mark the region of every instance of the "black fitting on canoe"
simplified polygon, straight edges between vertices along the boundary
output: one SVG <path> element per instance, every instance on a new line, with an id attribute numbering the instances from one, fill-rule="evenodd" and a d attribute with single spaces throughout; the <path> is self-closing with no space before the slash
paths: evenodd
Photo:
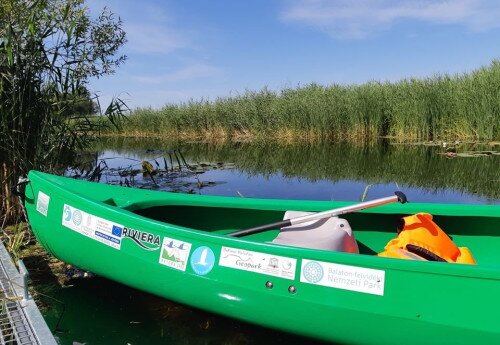
<path id="1" fill-rule="evenodd" d="M 24 186 L 30 182 L 29 179 L 28 179 L 24 177 L 19 177 L 18 180 L 17 184 L 11 187 L 11 193 L 19 197 L 24 198 Z"/>
<path id="2" fill-rule="evenodd" d="M 400 191 L 396 191 L 395 194 L 398 198 L 398 201 L 403 204 L 408 202 L 406 195 L 402 192 Z"/>

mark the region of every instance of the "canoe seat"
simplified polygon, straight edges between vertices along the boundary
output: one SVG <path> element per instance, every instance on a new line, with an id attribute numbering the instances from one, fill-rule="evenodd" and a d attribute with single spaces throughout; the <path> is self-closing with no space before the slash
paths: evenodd
<path id="1" fill-rule="evenodd" d="M 359 253 L 358 246 L 348 222 L 344 219 L 336 217 L 332 217 L 323 219 L 310 221 L 305 223 L 282 228 L 279 234 L 272 242 L 276 244 L 308 248 L 355 253 Z M 286 211 L 283 219 L 289 219 L 311 214 L 311 212 L 293 211 Z"/>

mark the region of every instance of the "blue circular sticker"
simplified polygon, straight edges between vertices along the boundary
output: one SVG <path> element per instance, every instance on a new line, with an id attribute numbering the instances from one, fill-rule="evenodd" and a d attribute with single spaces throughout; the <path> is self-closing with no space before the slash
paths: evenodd
<path id="1" fill-rule="evenodd" d="M 322 266 L 318 263 L 313 261 L 311 261 L 304 265 L 303 270 L 303 274 L 305 278 L 308 282 L 315 283 L 319 282 L 323 277 L 324 274 Z"/>
<path id="2" fill-rule="evenodd" d="M 208 246 L 203 246 L 196 249 L 191 256 L 190 263 L 193 270 L 196 274 L 201 275 L 205 275 L 209 273 L 212 269 L 214 265 L 215 259 L 214 253 Z"/>

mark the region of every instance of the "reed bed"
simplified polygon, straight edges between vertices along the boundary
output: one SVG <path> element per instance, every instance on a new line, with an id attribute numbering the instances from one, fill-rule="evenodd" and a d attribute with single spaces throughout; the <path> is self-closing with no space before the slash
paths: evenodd
<path id="1" fill-rule="evenodd" d="M 424 79 L 405 79 L 395 82 L 381 82 L 373 81 L 358 85 L 335 85 L 325 86 L 314 84 L 275 91 L 265 88 L 259 91 L 248 91 L 229 97 L 218 98 L 212 101 L 204 99 L 177 104 L 168 104 L 161 109 L 137 108 L 122 124 L 121 134 L 129 136 L 168 136 L 197 138 L 272 137 L 352 139 L 390 137 L 403 141 L 455 139 L 492 140 L 499 138 L 500 109 L 500 60 L 495 60 L 489 65 L 468 73 L 452 75 L 445 74 L 432 76 Z"/>

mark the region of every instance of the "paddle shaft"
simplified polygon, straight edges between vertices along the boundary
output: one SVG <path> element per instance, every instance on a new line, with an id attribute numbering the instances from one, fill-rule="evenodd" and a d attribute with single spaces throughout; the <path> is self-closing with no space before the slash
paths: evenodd
<path id="1" fill-rule="evenodd" d="M 399 191 L 397 191 L 394 196 L 377 199 L 357 204 L 320 212 L 295 218 L 287 219 L 282 221 L 246 229 L 233 232 L 228 234 L 229 236 L 240 237 L 265 231 L 271 229 L 281 228 L 299 224 L 306 222 L 340 215 L 386 204 L 397 202 L 405 203 L 407 200 L 405 194 Z"/>

